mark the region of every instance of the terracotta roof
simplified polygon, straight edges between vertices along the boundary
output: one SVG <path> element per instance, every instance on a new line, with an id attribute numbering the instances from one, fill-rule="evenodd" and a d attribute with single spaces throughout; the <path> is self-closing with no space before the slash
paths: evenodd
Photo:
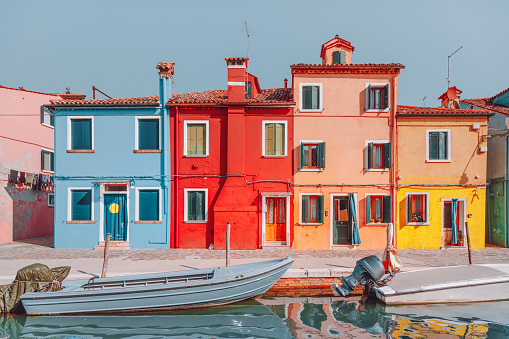
<path id="1" fill-rule="evenodd" d="M 332 65 L 310 64 L 305 64 L 301 63 L 291 65 L 292 74 L 299 73 L 312 73 L 319 74 L 342 73 L 368 74 L 379 73 L 390 73 L 395 74 L 400 72 L 400 70 L 406 67 L 399 63 L 381 64 L 368 63 L 362 64 L 336 64 Z"/>
<path id="2" fill-rule="evenodd" d="M 491 99 L 495 97 L 490 98 L 486 98 L 470 99 L 459 99 L 459 101 L 472 106 L 477 107 L 498 113 L 509 115 L 509 107 L 497 104 L 493 104 L 490 100 Z"/>
<path id="3" fill-rule="evenodd" d="M 98 99 L 76 100 L 52 100 L 51 103 L 55 106 L 88 106 L 86 107 L 95 106 L 151 106 L 159 104 L 159 96 L 148 96 L 146 97 L 120 98 L 106 99 Z"/>
<path id="4" fill-rule="evenodd" d="M 168 104 L 220 104 L 227 103 L 228 99 L 227 90 L 208 90 L 210 91 L 173 94 L 171 99 L 169 100 Z M 247 103 L 293 103 L 293 95 L 290 89 L 276 88 L 274 89 L 262 89 L 260 94 L 255 98 L 246 100 Z"/>
<path id="5" fill-rule="evenodd" d="M 487 98 L 485 99 L 490 101 L 492 100 L 498 96 L 499 96 L 509 91 L 509 88 L 506 89 L 495 95 L 489 98 Z"/>
<path id="6" fill-rule="evenodd" d="M 421 107 L 415 106 L 397 105 L 397 115 L 400 116 L 488 116 L 493 115 L 487 110 L 461 109 L 450 108 L 434 107 Z"/>

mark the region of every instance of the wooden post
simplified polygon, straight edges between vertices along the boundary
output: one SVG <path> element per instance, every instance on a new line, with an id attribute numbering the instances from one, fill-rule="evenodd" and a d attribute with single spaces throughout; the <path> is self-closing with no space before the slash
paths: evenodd
<path id="1" fill-rule="evenodd" d="M 106 238 L 104 250 L 104 255 L 103 266 L 102 271 L 101 278 L 105 278 L 107 273 L 108 263 L 109 249 L 109 245 L 111 234 L 109 233 L 107 233 Z"/>
<path id="2" fill-rule="evenodd" d="M 227 222 L 226 233 L 226 265 L 227 267 L 230 266 L 230 237 L 231 223 L 229 222 Z"/>
<path id="3" fill-rule="evenodd" d="M 465 229 L 466 237 L 468 252 L 469 264 L 472 265 L 471 247 L 470 240 L 469 229 L 468 222 L 465 222 Z"/>

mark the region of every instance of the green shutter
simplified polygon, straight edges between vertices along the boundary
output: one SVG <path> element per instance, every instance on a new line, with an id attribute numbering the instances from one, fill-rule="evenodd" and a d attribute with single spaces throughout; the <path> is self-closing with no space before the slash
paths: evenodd
<path id="1" fill-rule="evenodd" d="M 55 125 L 54 121 L 55 117 L 55 115 L 54 117 L 55 111 L 53 110 L 48 111 L 51 113 L 50 116 L 50 125 L 53 126 Z"/>
<path id="2" fill-rule="evenodd" d="M 383 146 L 383 156 L 384 154 L 383 163 L 383 167 L 386 168 L 391 168 L 391 143 L 385 143 Z"/>
<path id="3" fill-rule="evenodd" d="M 309 196 L 307 195 L 303 195 L 302 198 L 302 209 L 301 213 L 302 217 L 302 223 L 308 223 L 309 221 Z"/>
<path id="4" fill-rule="evenodd" d="M 196 216 L 195 211 L 195 192 L 188 192 L 188 197 L 187 195 L 188 202 L 187 206 L 188 212 L 188 220 L 195 220 Z"/>
<path id="5" fill-rule="evenodd" d="M 384 86 L 384 106 L 383 108 L 385 109 L 389 107 L 388 103 L 389 99 L 388 101 L 389 95 L 389 86 L 388 84 Z"/>
<path id="6" fill-rule="evenodd" d="M 323 223 L 324 217 L 324 197 L 323 195 L 319 195 L 318 198 L 318 212 L 317 210 L 318 221 L 319 223 Z"/>
<path id="7" fill-rule="evenodd" d="M 44 159 L 45 151 L 43 150 L 41 150 L 41 171 L 45 170 L 44 164 L 45 166 Z"/>
<path id="8" fill-rule="evenodd" d="M 196 200 L 196 204 L 195 208 L 196 214 L 196 220 L 201 220 L 201 221 L 205 220 L 205 202 L 204 200 L 205 192 L 199 191 L 200 192 L 195 192 Z"/>
<path id="9" fill-rule="evenodd" d="M 428 140 L 429 146 L 429 159 L 432 160 L 438 160 L 439 158 L 439 132 L 430 132 L 429 135 L 429 142 Z"/>
<path id="10" fill-rule="evenodd" d="M 312 109 L 320 109 L 320 100 L 319 102 L 320 96 L 320 87 L 318 86 L 312 86 Z"/>
<path id="11" fill-rule="evenodd" d="M 252 97 L 252 85 L 251 81 L 246 81 L 245 84 L 245 99 L 251 99 Z"/>
<path id="12" fill-rule="evenodd" d="M 44 123 L 44 114 L 45 110 L 43 105 L 41 105 L 40 110 L 40 122 L 43 123 Z"/>
<path id="13" fill-rule="evenodd" d="M 311 86 L 303 86 L 302 89 L 302 108 L 305 109 L 311 109 Z"/>
<path id="14" fill-rule="evenodd" d="M 373 167 L 373 155 L 372 157 L 373 151 L 373 143 L 368 143 L 367 152 L 368 152 L 367 163 L 367 168 L 370 169 Z"/>
<path id="15" fill-rule="evenodd" d="M 446 160 L 448 158 L 447 151 L 447 132 L 438 132 L 438 142 L 439 148 L 438 153 L 439 151 L 439 156 L 438 158 L 442 160 Z"/>
<path id="16" fill-rule="evenodd" d="M 322 169 L 325 168 L 325 142 L 323 142 L 318 144 L 318 167 Z"/>
<path id="17" fill-rule="evenodd" d="M 371 85 L 368 85 L 367 89 L 365 90 L 367 91 L 366 96 L 367 100 L 366 107 L 367 105 L 366 110 L 368 110 L 372 108 L 371 97 Z"/>
<path id="18" fill-rule="evenodd" d="M 300 169 L 302 169 L 304 165 L 304 143 L 301 142 L 300 147 Z"/>
<path id="19" fill-rule="evenodd" d="M 332 64 L 336 64 L 340 63 L 340 52 L 338 51 L 334 51 L 332 54 L 333 59 Z"/>
<path id="20" fill-rule="evenodd" d="M 408 195 L 406 201 L 407 199 L 407 222 L 412 222 L 412 195 Z"/>
<path id="21" fill-rule="evenodd" d="M 50 152 L 50 171 L 54 171 L 54 152 Z"/>
<path id="22" fill-rule="evenodd" d="M 390 223 L 391 221 L 391 213 L 392 201 L 391 196 L 383 196 L 383 222 L 386 223 Z"/>
<path id="23" fill-rule="evenodd" d="M 346 52 L 344 51 L 340 51 L 339 59 L 339 63 L 342 64 L 346 64 Z"/>
<path id="24" fill-rule="evenodd" d="M 366 223 L 370 223 L 371 217 L 371 198 L 368 194 L 365 199 L 366 217 Z"/>

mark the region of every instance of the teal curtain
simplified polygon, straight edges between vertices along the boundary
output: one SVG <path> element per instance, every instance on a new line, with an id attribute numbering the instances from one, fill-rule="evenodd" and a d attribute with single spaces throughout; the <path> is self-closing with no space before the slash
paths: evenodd
<path id="1" fill-rule="evenodd" d="M 104 194 L 104 218 L 105 216 L 104 223 L 105 221 L 104 234 L 106 239 L 106 233 L 111 233 L 111 240 L 116 241 L 123 241 L 127 240 L 127 208 L 126 201 L 127 199 L 125 194 Z"/>
<path id="2" fill-rule="evenodd" d="M 352 193 L 348 193 L 349 197 L 350 211 L 352 219 L 353 227 L 352 244 L 355 245 L 360 245 L 361 241 L 358 228 L 357 225 L 356 212 L 355 199 L 355 195 Z"/>
<path id="3" fill-rule="evenodd" d="M 452 228 L 452 236 L 451 243 L 456 245 L 458 243 L 458 239 L 457 220 L 457 203 L 458 199 L 452 199 L 451 208 Z"/>

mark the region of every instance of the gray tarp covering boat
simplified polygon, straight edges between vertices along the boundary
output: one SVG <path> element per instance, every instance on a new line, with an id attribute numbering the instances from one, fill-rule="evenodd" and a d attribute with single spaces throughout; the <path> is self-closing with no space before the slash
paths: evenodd
<path id="1" fill-rule="evenodd" d="M 252 298 L 262 294 L 272 287 L 287 270 L 294 261 L 290 258 L 220 268 L 173 272 L 70 281 L 64 282 L 60 291 L 39 293 L 26 293 L 20 298 L 28 315 L 43 314 L 63 314 L 86 313 L 117 312 L 152 310 L 161 310 L 221 305 Z"/>

